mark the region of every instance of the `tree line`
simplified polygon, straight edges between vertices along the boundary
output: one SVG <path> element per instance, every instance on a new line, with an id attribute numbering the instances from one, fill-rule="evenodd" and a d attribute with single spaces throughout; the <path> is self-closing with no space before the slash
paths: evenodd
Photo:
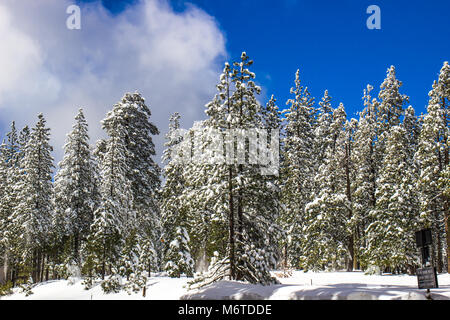
<path id="1" fill-rule="evenodd" d="M 364 270 L 368 272 L 414 273 L 421 260 L 415 245 L 414 232 L 422 228 L 431 228 L 433 233 L 432 261 L 440 273 L 448 270 L 450 264 L 449 201 L 450 192 L 449 143 L 450 67 L 446 61 L 430 92 L 426 114 L 416 115 L 408 97 L 401 92 L 402 82 L 396 78 L 396 69 L 391 65 L 376 97 L 371 84 L 364 89 L 362 108 L 358 119 L 348 119 L 343 103 L 336 104 L 327 90 L 318 102 L 303 84 L 297 71 L 286 107 L 280 110 L 273 95 L 264 106 L 258 99 L 261 89 L 255 82 L 255 75 L 250 69 L 253 63 L 245 52 L 232 64 L 226 63 L 217 83 L 217 93 L 205 107 L 206 119 L 196 124 L 188 133 L 193 137 L 196 131 L 216 131 L 262 129 L 281 132 L 279 175 L 263 175 L 258 165 L 237 161 L 179 163 L 172 158 L 174 154 L 195 152 L 190 149 L 177 148 L 184 138 L 175 133 L 180 129 L 180 114 L 171 115 L 163 157 L 164 169 L 159 167 L 152 137 L 160 133 L 151 120 L 151 112 L 140 93 L 126 93 L 100 123 L 108 138 L 98 140 L 94 147 L 89 144 L 88 126 L 81 108 L 64 145 L 64 155 L 55 173 L 49 129 L 41 113 L 34 128 L 26 127 L 19 131 L 13 122 L 0 148 L 0 260 L 4 289 L 20 285 L 31 288 L 32 284 L 46 280 L 82 276 L 86 288 L 99 283 L 106 292 L 122 290 L 136 291 L 144 289 L 151 272 L 166 271 L 170 277 L 193 276 L 192 287 L 226 279 L 265 284 L 277 282 L 269 271 L 278 268 L 291 268 L 307 270 Z M 252 143 L 246 140 L 241 146 L 235 141 L 224 141 L 231 149 L 243 148 L 248 159 Z M 211 141 L 205 140 L 199 149 L 204 150 Z"/>

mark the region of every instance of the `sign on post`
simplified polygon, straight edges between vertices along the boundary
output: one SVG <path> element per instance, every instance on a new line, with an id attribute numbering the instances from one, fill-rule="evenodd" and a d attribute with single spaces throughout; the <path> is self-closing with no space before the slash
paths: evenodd
<path id="1" fill-rule="evenodd" d="M 438 283 L 436 269 L 435 267 L 427 267 L 423 268 L 417 269 L 418 287 L 419 289 L 423 289 L 438 288 Z"/>

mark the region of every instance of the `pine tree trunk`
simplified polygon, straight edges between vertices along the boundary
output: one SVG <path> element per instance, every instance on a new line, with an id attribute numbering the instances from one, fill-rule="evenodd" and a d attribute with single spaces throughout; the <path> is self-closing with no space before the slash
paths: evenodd
<path id="1" fill-rule="evenodd" d="M 354 257 L 354 246 L 353 235 L 351 235 L 349 239 L 348 247 L 349 255 L 348 259 L 347 260 L 347 271 L 353 271 Z"/>
<path id="2" fill-rule="evenodd" d="M 4 256 L 4 270 L 3 268 L 4 276 L 4 280 L 6 284 L 8 281 L 8 263 L 9 265 L 8 258 L 8 253 L 9 252 L 5 251 Z"/>
<path id="3" fill-rule="evenodd" d="M 40 282 L 40 277 L 41 271 L 40 273 L 41 261 L 41 252 L 39 248 L 37 252 L 36 263 L 36 282 Z"/>
<path id="4" fill-rule="evenodd" d="M 351 207 L 352 200 L 351 193 L 350 168 L 350 162 L 349 164 L 351 154 L 350 153 L 350 139 L 345 147 L 346 154 L 345 163 L 346 185 L 346 193 L 347 199 Z M 356 262 L 354 246 L 355 246 L 355 233 L 354 229 L 349 237 L 348 249 L 350 256 L 348 262 L 347 271 L 351 271 L 355 268 Z M 348 219 L 351 220 L 353 215 L 352 209 L 350 207 L 348 210 L 349 215 Z"/>
<path id="5" fill-rule="evenodd" d="M 448 206 L 446 206 L 444 214 L 445 214 L 444 222 L 445 224 L 446 240 L 447 248 L 446 252 L 447 258 L 447 273 L 450 273 L 450 227 L 449 210 Z"/>
<path id="6" fill-rule="evenodd" d="M 11 271 L 11 280 L 13 287 L 16 285 L 16 274 L 15 267 L 16 269 L 15 265 L 14 267 Z"/>
<path id="7" fill-rule="evenodd" d="M 40 282 L 43 282 L 44 280 L 45 264 L 46 259 L 46 255 L 44 254 L 43 253 L 41 259 L 40 276 Z"/>
<path id="8" fill-rule="evenodd" d="M 16 282 L 15 275 L 15 266 L 12 266 L 10 273 L 10 280 L 12 283 L 13 287 L 14 287 Z"/>
<path id="9" fill-rule="evenodd" d="M 444 169 L 448 163 L 448 151 L 446 147 L 446 137 L 444 134 L 444 139 L 443 143 L 445 147 L 444 149 L 444 153 L 443 155 L 438 147 L 438 153 L 439 171 L 442 175 Z M 441 243 L 441 229 L 439 225 L 438 228 L 438 272 L 443 272 L 443 261 Z M 444 222 L 445 224 L 443 229 L 447 229 L 446 217 L 447 213 L 446 206 L 447 202 L 444 195 L 442 195 L 442 206 L 444 217 Z M 440 141 L 440 136 L 438 132 L 437 136 L 436 141 Z M 442 100 L 443 105 L 443 109 L 445 110 L 445 99 Z M 447 230 L 445 230 L 447 241 L 448 245 L 448 234 Z M 444 123 L 446 124 L 446 117 L 444 111 Z M 448 259 L 448 249 L 447 247 L 447 261 Z M 439 222 L 439 215 L 437 219 Z M 437 205 L 438 209 L 440 207 Z"/>
<path id="10" fill-rule="evenodd" d="M 437 271 L 438 273 L 442 273 L 443 269 L 443 256 L 441 232 L 441 228 L 439 226 L 437 234 Z"/>
<path id="11" fill-rule="evenodd" d="M 358 266 L 357 252 L 356 247 L 357 249 L 357 244 L 358 240 L 357 239 L 358 232 L 356 231 L 353 236 L 353 248 L 354 253 L 353 262 L 353 270 L 357 270 L 359 269 Z"/>
<path id="12" fill-rule="evenodd" d="M 38 254 L 37 249 L 35 249 L 33 250 L 32 259 L 32 277 L 33 283 L 35 283 L 39 280 L 37 279 L 38 271 Z"/>
<path id="13" fill-rule="evenodd" d="M 106 261 L 105 263 L 106 257 L 106 242 L 104 242 L 103 249 L 102 266 L 102 280 L 106 279 L 105 278 L 106 266 Z"/>
<path id="14" fill-rule="evenodd" d="M 287 269 L 288 267 L 288 246 L 287 241 L 284 246 L 284 268 Z"/>
<path id="15" fill-rule="evenodd" d="M 243 219 L 242 198 L 242 191 L 240 186 L 239 185 L 238 192 L 238 206 L 237 210 L 238 218 L 238 243 L 240 248 L 242 248 L 243 242 Z M 242 280 L 243 275 L 241 274 L 240 269 L 239 269 L 236 275 L 237 280 Z M 242 171 L 242 165 L 239 165 L 239 176 L 241 175 Z M 241 257 L 240 256 L 237 263 L 241 263 Z"/>
<path id="16" fill-rule="evenodd" d="M 74 258 L 77 265 L 80 265 L 81 262 L 79 256 L 79 233 L 80 232 L 76 231 L 74 237 Z"/>
<path id="17" fill-rule="evenodd" d="M 236 278 L 235 271 L 235 236 L 234 229 L 235 231 L 234 212 L 234 206 L 232 179 L 233 175 L 232 174 L 232 168 L 230 165 L 229 170 L 229 182 L 228 180 L 229 186 L 229 235 L 230 253 L 229 257 L 230 263 L 230 279 L 233 280 Z"/>
<path id="18" fill-rule="evenodd" d="M 229 239 L 230 251 L 229 255 L 230 265 L 230 280 L 236 280 L 235 265 L 235 232 L 234 209 L 234 205 L 233 188 L 232 181 L 233 175 L 232 168 L 231 164 L 228 169 L 229 171 L 228 183 L 229 193 Z M 227 94 L 227 98 L 228 114 L 231 114 L 230 90 L 229 83 L 229 75 L 227 72 L 226 78 L 227 88 L 226 90 Z M 231 128 L 229 123 L 228 130 L 232 129 Z M 233 143 L 231 148 L 234 148 Z"/>

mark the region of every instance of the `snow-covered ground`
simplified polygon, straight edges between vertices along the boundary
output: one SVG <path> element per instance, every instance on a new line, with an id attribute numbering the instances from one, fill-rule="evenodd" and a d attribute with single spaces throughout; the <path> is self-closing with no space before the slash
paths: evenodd
<path id="1" fill-rule="evenodd" d="M 130 295 L 125 292 L 109 294 L 104 294 L 100 286 L 98 285 L 89 290 L 85 290 L 80 280 L 71 285 L 68 280 L 49 281 L 38 285 L 32 289 L 33 294 L 28 296 L 16 289 L 13 295 L 1 297 L 1 299 L 83 299 L 91 300 L 106 299 L 165 299 L 169 300 L 186 299 L 250 299 L 291 300 L 314 299 L 339 300 L 354 299 L 358 300 L 365 299 L 425 299 L 425 290 L 417 290 L 417 280 L 416 276 L 400 275 L 366 275 L 361 272 L 323 272 L 319 273 L 296 271 L 289 278 L 279 278 L 281 284 L 268 286 L 253 285 L 232 281 L 222 281 L 201 289 L 188 291 L 185 285 L 191 279 L 185 278 L 174 279 L 162 276 L 152 277 L 149 283 L 145 298 L 139 293 Z M 442 274 L 438 276 L 439 288 L 431 290 L 433 299 L 450 299 L 450 274 Z"/>

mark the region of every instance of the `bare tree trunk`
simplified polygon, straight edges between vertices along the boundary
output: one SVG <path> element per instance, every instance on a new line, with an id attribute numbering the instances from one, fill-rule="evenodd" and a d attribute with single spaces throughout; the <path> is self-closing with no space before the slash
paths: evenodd
<path id="1" fill-rule="evenodd" d="M 358 267 L 357 250 L 356 251 L 357 246 L 358 238 L 357 239 L 358 234 L 357 230 L 354 234 L 353 243 L 354 253 L 353 266 L 353 270 L 355 270 L 359 269 Z"/>
<path id="2" fill-rule="evenodd" d="M 350 134 L 348 141 L 345 147 L 345 163 L 346 185 L 346 195 L 350 206 L 352 202 L 351 192 L 350 169 L 350 158 L 351 154 L 350 145 Z M 354 228 L 352 228 L 352 233 L 349 237 L 348 249 L 350 255 L 347 268 L 348 271 L 351 271 L 356 268 L 355 245 L 355 237 L 356 237 Z M 348 210 L 349 220 L 352 218 L 353 214 L 351 207 L 349 207 Z"/>
<path id="3" fill-rule="evenodd" d="M 42 254 L 41 263 L 41 269 L 40 280 L 41 282 L 44 281 L 45 264 L 47 257 L 47 255 L 46 254 Z"/>
<path id="4" fill-rule="evenodd" d="M 233 185 L 232 183 L 233 175 L 232 165 L 230 164 L 228 169 L 229 171 L 228 181 L 229 203 L 229 240 L 230 250 L 229 254 L 230 272 L 230 280 L 236 280 L 235 263 L 235 233 L 234 208 Z M 228 114 L 232 113 L 231 112 L 230 89 L 229 77 L 229 73 L 227 71 L 226 78 L 226 82 L 227 86 L 226 88 L 227 96 L 227 100 Z M 233 137 L 231 137 L 231 145 L 230 147 L 234 149 Z M 228 123 L 228 129 L 231 130 L 231 125 Z"/>
<path id="5" fill-rule="evenodd" d="M 38 280 L 37 278 L 38 260 L 38 256 L 37 249 L 35 249 L 33 250 L 32 259 L 32 279 L 35 284 Z"/>
<path id="6" fill-rule="evenodd" d="M 7 250 L 5 250 L 3 262 L 3 275 L 0 276 L 0 284 L 2 280 L 2 278 L 5 283 L 9 282 L 8 281 L 8 255 Z"/>
<path id="7" fill-rule="evenodd" d="M 447 195 L 443 194 L 443 202 L 445 231 L 447 248 L 446 252 L 447 260 L 447 272 L 450 273 L 450 223 L 449 214 L 450 216 L 449 209 L 449 199 Z M 444 147 L 444 165 L 447 169 L 450 161 L 449 156 L 448 139 L 448 135 L 444 133 L 444 138 L 442 144 Z M 444 126 L 448 127 L 447 110 L 448 106 L 446 104 L 445 97 L 442 97 L 442 107 L 444 111 L 443 113 L 444 121 Z"/>
<path id="8" fill-rule="evenodd" d="M 74 257 L 75 261 L 78 266 L 81 266 L 81 263 L 79 253 L 79 244 L 80 238 L 79 233 L 80 232 L 76 231 L 74 237 Z"/>
<path id="9" fill-rule="evenodd" d="M 347 271 L 353 271 L 354 257 L 354 250 L 353 235 L 351 235 L 349 239 L 350 239 L 348 244 L 349 256 L 347 262 Z"/>
<path id="10" fill-rule="evenodd" d="M 239 247 L 242 247 L 243 243 L 243 225 L 244 221 L 243 220 L 242 199 L 242 192 L 240 187 L 239 186 L 238 193 L 238 206 L 237 210 L 238 218 L 238 242 Z M 237 280 L 241 280 L 243 275 L 242 275 L 240 271 L 238 270 L 236 274 Z M 237 174 L 241 175 L 242 169 L 242 165 L 239 165 L 239 173 Z M 238 263 L 240 263 L 239 261 L 238 259 Z"/>
<path id="11" fill-rule="evenodd" d="M 445 214 L 444 220 L 445 226 L 446 240 L 447 248 L 446 252 L 447 258 L 447 273 L 450 273 L 450 227 L 449 210 L 447 206 L 446 206 L 444 214 Z"/>
<path id="12" fill-rule="evenodd" d="M 443 271 L 443 264 L 442 245 L 441 230 L 440 225 L 438 225 L 437 232 L 437 272 L 440 273 Z"/>
<path id="13" fill-rule="evenodd" d="M 229 191 L 229 236 L 230 252 L 229 256 L 230 262 L 230 276 L 231 280 L 232 280 L 236 279 L 235 268 L 235 236 L 234 229 L 235 231 L 234 212 L 234 205 L 232 179 L 233 175 L 232 174 L 232 168 L 230 165 L 229 170 L 229 179 L 228 183 Z"/>
<path id="14" fill-rule="evenodd" d="M 105 278 L 106 266 L 106 242 L 104 242 L 103 249 L 102 267 L 102 280 L 106 279 Z"/>

